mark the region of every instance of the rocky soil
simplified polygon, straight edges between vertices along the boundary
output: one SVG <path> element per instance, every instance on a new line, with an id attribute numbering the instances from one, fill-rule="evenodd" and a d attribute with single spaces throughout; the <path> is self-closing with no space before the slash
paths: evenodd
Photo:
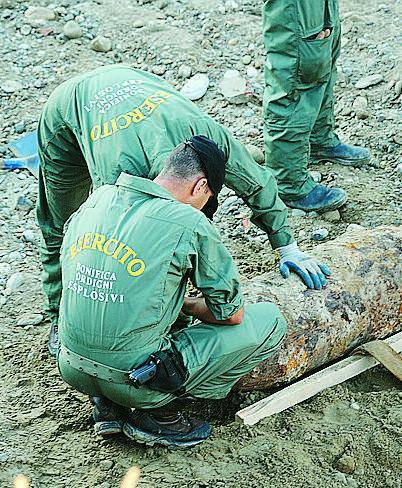
<path id="1" fill-rule="evenodd" d="M 35 487 L 114 487 L 130 465 L 139 465 L 143 471 L 140 487 L 330 487 L 400 487 L 400 471 L 401 395 L 394 379 L 380 368 L 327 391 L 313 399 L 250 428 L 232 422 L 238 405 L 230 401 L 209 403 L 197 408 L 215 427 L 214 436 L 204 444 L 185 453 L 135 445 L 122 438 L 106 442 L 93 436 L 89 420 L 90 408 L 87 399 L 63 384 L 45 346 L 49 325 L 44 317 L 44 297 L 41 289 L 38 250 L 39 232 L 35 223 L 36 180 L 27 170 L 0 171 L 0 232 L 0 486 L 8 487 L 17 472 L 26 472 Z M 261 41 L 261 2 L 254 0 L 233 1 L 229 0 L 87 1 L 63 0 L 58 3 L 0 0 L 0 157 L 9 155 L 6 143 L 35 128 L 42 106 L 50 92 L 66 78 L 104 64 L 122 62 L 159 74 L 180 89 L 192 75 L 203 73 L 210 79 L 206 94 L 195 103 L 228 127 L 244 143 L 263 149 L 262 108 L 264 50 Z M 382 224 L 400 225 L 401 137 L 399 123 L 402 80 L 398 65 L 402 55 L 397 39 L 401 8 L 400 0 L 386 3 L 370 0 L 358 5 L 350 0 L 341 0 L 343 23 L 343 51 L 339 63 L 336 112 L 339 133 L 344 140 L 369 147 L 373 154 L 373 165 L 358 169 L 322 164 L 313 168 L 316 179 L 345 188 L 351 198 L 341 212 L 321 217 L 294 212 L 290 219 L 301 247 L 313 250 L 317 239 L 329 240 L 344 232 L 348 225 L 376 226 Z M 229 190 L 224 193 L 216 222 L 245 279 L 274 268 L 276 262 L 263 233 L 249 223 L 248 209 Z M 225 72 L 236 69 L 252 92 L 239 98 L 221 89 Z M 263 393 L 252 393 L 237 400 L 244 406 L 257 400 Z"/>

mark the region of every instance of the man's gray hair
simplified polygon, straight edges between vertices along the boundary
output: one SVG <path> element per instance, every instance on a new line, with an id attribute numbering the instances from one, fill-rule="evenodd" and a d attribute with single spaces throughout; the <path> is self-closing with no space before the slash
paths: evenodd
<path id="1" fill-rule="evenodd" d="M 182 143 L 174 149 L 168 157 L 164 167 L 160 174 L 162 176 L 168 177 L 169 176 L 190 181 L 197 176 L 205 176 L 202 168 L 200 159 L 194 149 L 184 143 Z"/>

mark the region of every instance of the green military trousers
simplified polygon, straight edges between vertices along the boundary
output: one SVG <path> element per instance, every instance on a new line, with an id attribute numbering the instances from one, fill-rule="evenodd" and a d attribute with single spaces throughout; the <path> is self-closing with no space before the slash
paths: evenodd
<path id="1" fill-rule="evenodd" d="M 37 217 L 43 236 L 40 248 L 40 252 L 43 269 L 43 286 L 49 301 L 48 308 L 48 313 L 52 322 L 57 322 L 62 288 L 60 260 L 60 250 L 63 238 L 63 227 L 68 219 L 88 198 L 92 185 L 92 180 L 85 160 L 73 132 L 64 125 L 62 120 L 49 115 L 45 112 L 40 119 L 38 134 L 40 167 L 39 168 L 39 185 L 37 207 Z"/>
<path id="2" fill-rule="evenodd" d="M 338 0 L 269 0 L 264 3 L 263 19 L 264 41 L 266 52 L 265 75 L 266 86 L 264 97 L 264 130 L 266 163 L 272 170 L 278 182 L 279 195 L 284 201 L 295 200 L 307 195 L 316 185 L 307 171 L 308 158 L 311 146 L 333 147 L 340 142 L 334 131 L 334 104 L 333 89 L 336 78 L 336 63 L 340 50 L 340 24 L 338 10 Z M 321 40 L 315 39 L 316 35 L 326 28 L 331 28 L 330 37 Z"/>
<path id="3" fill-rule="evenodd" d="M 180 352 L 189 373 L 189 377 L 186 383 L 186 392 L 198 398 L 213 399 L 224 398 L 240 378 L 249 372 L 257 365 L 271 356 L 281 343 L 286 330 L 286 321 L 273 303 L 261 303 L 246 306 L 243 323 L 235 326 L 224 326 L 201 323 L 172 334 L 171 340 Z M 156 408 L 166 405 L 174 399 L 174 395 L 159 392 L 143 387 L 137 389 L 129 385 L 112 383 L 92 376 L 69 365 L 63 351 L 59 354 L 58 363 L 61 375 L 66 382 L 79 391 L 90 396 L 104 396 L 121 405 L 133 408 Z"/>

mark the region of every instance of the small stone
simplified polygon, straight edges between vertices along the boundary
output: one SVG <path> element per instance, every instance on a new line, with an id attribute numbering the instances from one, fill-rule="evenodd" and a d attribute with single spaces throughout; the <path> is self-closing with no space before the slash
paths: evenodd
<path id="1" fill-rule="evenodd" d="M 350 405 L 350 408 L 356 411 L 359 411 L 360 409 L 360 407 L 358 403 L 354 401 L 354 403 L 353 401 Z"/>
<path id="2" fill-rule="evenodd" d="M 365 119 L 369 117 L 368 105 L 368 101 L 366 97 L 362 96 L 358 96 L 354 101 L 352 106 L 353 106 L 354 111 L 356 112 L 356 116 L 360 119 Z"/>
<path id="3" fill-rule="evenodd" d="M 22 254 L 18 251 L 12 251 L 12 252 L 2 258 L 2 262 L 13 263 L 20 263 L 23 259 L 23 258 Z"/>
<path id="4" fill-rule="evenodd" d="M 220 83 L 219 88 L 222 95 L 231 103 L 238 104 L 247 103 L 252 98 L 253 92 L 251 88 L 248 84 L 246 79 L 241 76 L 237 70 L 227 70 L 225 73 L 223 78 Z"/>
<path id="5" fill-rule="evenodd" d="M 352 474 L 354 471 L 356 467 L 356 463 L 354 457 L 348 454 L 344 454 L 336 461 L 335 466 L 335 468 L 339 471 L 346 474 Z"/>
<path id="6" fill-rule="evenodd" d="M 144 27 L 145 23 L 143 20 L 139 19 L 137 19 L 137 20 L 133 22 L 132 27 L 137 28 L 139 28 Z"/>
<path id="7" fill-rule="evenodd" d="M 183 78 L 190 78 L 192 71 L 192 67 L 189 65 L 181 64 L 178 70 L 178 77 Z"/>
<path id="8" fill-rule="evenodd" d="M 340 482 L 346 485 L 347 485 L 347 479 L 344 473 L 341 473 L 339 472 L 334 475 L 335 480 Z"/>
<path id="9" fill-rule="evenodd" d="M 258 147 L 254 145 L 250 144 L 249 144 L 245 146 L 247 150 L 253 158 L 258 164 L 265 164 L 265 159 L 263 151 Z"/>
<path id="10" fill-rule="evenodd" d="M 338 222 L 341 220 L 341 216 L 339 211 L 338 210 L 334 210 L 334 211 L 325 212 L 322 216 L 323 219 L 329 222 Z"/>
<path id="11" fill-rule="evenodd" d="M 189 79 L 184 85 L 180 91 L 181 94 L 191 100 L 197 100 L 203 97 L 208 89 L 209 83 L 209 77 L 205 74 L 196 74 Z"/>
<path id="12" fill-rule="evenodd" d="M 349 231 L 358 231 L 363 229 L 364 227 L 358 224 L 352 224 L 354 223 L 350 224 L 349 224 L 346 230 Z"/>
<path id="13" fill-rule="evenodd" d="M 230 40 L 229 38 L 228 45 L 233 46 L 237 45 L 239 42 L 240 41 L 236 38 L 231 38 Z"/>
<path id="14" fill-rule="evenodd" d="M 23 87 L 21 83 L 15 80 L 7 80 L 0 85 L 0 89 L 6 93 L 9 94 L 22 90 Z"/>
<path id="15" fill-rule="evenodd" d="M 23 238 L 26 242 L 36 244 L 36 238 L 35 233 L 31 230 L 30 229 L 26 229 L 23 233 L 22 236 Z"/>
<path id="16" fill-rule="evenodd" d="M 23 122 L 19 122 L 15 124 L 14 129 L 17 134 L 22 134 L 25 130 L 25 123 Z"/>
<path id="17" fill-rule="evenodd" d="M 76 22 L 72 20 L 70 20 L 65 24 L 63 28 L 63 32 L 66 37 L 70 39 L 76 39 L 81 38 L 83 34 L 80 25 Z"/>
<path id="18" fill-rule="evenodd" d="M 26 36 L 30 34 L 32 29 L 30 25 L 25 24 L 21 26 L 20 31 L 21 35 L 22 35 Z"/>
<path id="19" fill-rule="evenodd" d="M 238 203 L 238 197 L 236 196 L 230 196 L 226 198 L 222 204 L 221 207 L 224 208 L 232 207 L 233 205 Z"/>
<path id="20" fill-rule="evenodd" d="M 249 65 L 251 63 L 252 59 L 250 55 L 244 55 L 242 58 L 242 63 L 245 65 Z"/>
<path id="21" fill-rule="evenodd" d="M 300 209 L 292 209 L 291 211 L 291 215 L 294 217 L 302 217 L 306 216 L 306 212 L 304 210 Z"/>
<path id="22" fill-rule="evenodd" d="M 322 174 L 318 171 L 311 171 L 310 174 L 313 180 L 317 183 L 321 182 L 322 178 Z"/>
<path id="23" fill-rule="evenodd" d="M 10 273 L 11 273 L 11 269 L 12 269 L 10 264 L 5 262 L 1 262 L 3 263 L 0 263 L 0 280 L 5 280 Z"/>
<path id="24" fill-rule="evenodd" d="M 90 46 L 91 49 L 97 52 L 101 52 L 105 53 L 111 51 L 112 49 L 112 41 L 108 38 L 104 36 L 97 36 L 91 41 Z"/>
<path id="25" fill-rule="evenodd" d="M 311 239 L 317 241 L 323 241 L 327 236 L 328 238 L 329 233 L 328 229 L 324 228 L 318 228 L 320 229 L 313 230 L 311 234 Z"/>
<path id="26" fill-rule="evenodd" d="M 9 456 L 7 453 L 3 452 L 1 453 L 0 454 L 0 463 L 4 463 L 8 460 Z"/>
<path id="27" fill-rule="evenodd" d="M 18 320 L 16 325 L 20 327 L 29 326 L 35 326 L 40 324 L 43 320 L 43 315 L 39 313 L 23 313 Z"/>
<path id="28" fill-rule="evenodd" d="M 25 12 L 25 16 L 28 22 L 32 24 L 41 24 L 47 21 L 51 21 L 56 19 L 56 15 L 55 11 L 49 8 L 44 7 L 40 6 L 30 6 Z"/>
<path id="29" fill-rule="evenodd" d="M 248 107 L 245 111 L 244 109 L 243 115 L 244 117 L 249 118 L 255 115 L 255 113 L 253 109 L 249 108 Z"/>
<path id="30" fill-rule="evenodd" d="M 257 77 L 259 73 L 257 69 L 253 66 L 248 66 L 246 72 L 248 77 L 251 78 L 255 78 Z"/>
<path id="31" fill-rule="evenodd" d="M 101 460 L 100 462 L 100 466 L 105 470 L 110 470 L 113 466 L 114 465 L 113 461 L 109 460 Z"/>
<path id="32" fill-rule="evenodd" d="M 349 476 L 347 479 L 347 483 L 349 487 L 354 488 L 358 488 L 358 484 L 356 480 Z"/>
<path id="33" fill-rule="evenodd" d="M 162 76 L 166 71 L 166 66 L 164 65 L 155 65 L 153 66 L 152 67 L 152 72 L 157 75 L 160 76 Z"/>
<path id="34" fill-rule="evenodd" d="M 7 281 L 6 286 L 6 294 L 11 294 L 11 292 L 16 290 L 23 285 L 25 281 L 25 277 L 24 273 L 18 272 L 13 274 L 12 274 Z"/>
<path id="35" fill-rule="evenodd" d="M 402 176 L 402 163 L 399 163 L 397 167 L 397 172 L 401 178 Z"/>
<path id="36" fill-rule="evenodd" d="M 402 80 L 400 80 L 395 83 L 394 90 L 396 94 L 397 98 L 398 97 L 401 95 L 402 91 Z"/>
<path id="37" fill-rule="evenodd" d="M 27 212 L 33 209 L 34 205 L 32 201 L 28 198 L 23 195 L 19 195 L 17 199 L 15 206 L 15 209 L 21 211 L 27 211 Z"/>
<path id="38" fill-rule="evenodd" d="M 357 89 L 361 89 L 368 88 L 368 87 L 376 85 L 383 81 L 384 77 L 380 74 L 375 74 L 364 77 L 363 77 L 356 82 L 355 86 Z"/>

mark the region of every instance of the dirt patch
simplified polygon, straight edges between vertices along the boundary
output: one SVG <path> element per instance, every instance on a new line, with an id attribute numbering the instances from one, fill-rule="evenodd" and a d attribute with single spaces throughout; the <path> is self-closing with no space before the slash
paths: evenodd
<path id="1" fill-rule="evenodd" d="M 0 486 L 8 487 L 15 474 L 23 471 L 31 478 L 33 487 L 115 487 L 129 465 L 139 465 L 142 469 L 141 487 L 262 487 L 399 487 L 401 420 L 401 394 L 393 377 L 379 368 L 323 393 L 313 399 L 249 428 L 233 422 L 235 410 L 257 400 L 267 393 L 255 392 L 221 402 L 212 402 L 190 407 L 195 414 L 212 422 L 215 435 L 201 446 L 185 452 L 139 446 L 122 438 L 106 441 L 95 438 L 91 430 L 89 401 L 63 383 L 46 349 L 48 324 L 16 326 L 23 313 L 43 313 L 44 306 L 37 247 L 39 233 L 34 220 L 36 181 L 27 171 L 0 172 L 0 347 Z M 0 1 L 0 103 L 0 152 L 6 155 L 5 144 L 36 125 L 42 105 L 56 85 L 73 75 L 106 63 L 121 62 L 157 72 L 180 88 L 185 81 L 177 75 L 181 65 L 190 65 L 194 73 L 207 72 L 212 85 L 198 105 L 231 129 L 242 141 L 262 147 L 262 96 L 264 51 L 261 41 L 260 1 L 246 0 L 239 2 L 211 0 L 207 2 L 164 1 L 120 2 L 103 1 L 82 3 L 66 0 L 50 7 L 57 12 L 57 19 L 35 27 L 28 24 L 23 12 L 35 2 Z M 326 184 L 343 186 L 351 197 L 338 222 L 328 222 L 321 217 L 291 216 L 296 236 L 302 248 L 312 249 L 311 230 L 327 227 L 331 240 L 353 223 L 368 227 L 383 224 L 400 224 L 399 198 L 401 141 L 397 122 L 401 83 L 398 68 L 398 3 L 381 4 L 368 0 L 354 14 L 355 3 L 345 0 L 340 3 L 344 17 L 344 44 L 339 71 L 337 115 L 339 134 L 347 141 L 369 147 L 374 155 L 374 166 L 356 169 L 333 165 L 316 166 Z M 244 277 L 249 278 L 276 267 L 275 258 L 262 231 L 246 224 L 250 214 L 241 201 L 234 200 L 230 206 L 220 208 L 217 224 Z M 246 54 L 257 73 L 253 82 L 258 98 L 244 105 L 231 105 L 218 93 L 217 86 L 225 70 L 234 68 L 247 76 Z M 90 40 L 100 33 L 112 39 L 113 51 L 98 54 L 89 48 Z M 70 41 L 61 33 L 65 22 L 73 19 L 82 26 L 83 37 Z M 360 119 L 352 109 L 356 96 L 365 96 L 368 104 L 368 116 Z M 384 80 L 363 90 L 354 86 L 361 77 L 380 73 Z M 7 278 L 17 272 L 24 284 L 5 293 Z M 10 93 L 9 79 L 16 83 Z"/>

